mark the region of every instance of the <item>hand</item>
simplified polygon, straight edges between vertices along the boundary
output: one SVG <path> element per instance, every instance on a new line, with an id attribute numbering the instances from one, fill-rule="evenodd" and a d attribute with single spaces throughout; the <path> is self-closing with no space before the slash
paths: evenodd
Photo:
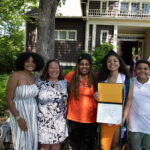
<path id="1" fill-rule="evenodd" d="M 27 127 L 26 122 L 23 118 L 21 118 L 16 122 L 18 122 L 19 128 L 23 131 L 27 131 Z"/>
<path id="2" fill-rule="evenodd" d="M 122 119 L 122 125 L 125 123 L 126 117 L 123 116 Z"/>
<path id="3" fill-rule="evenodd" d="M 98 91 L 93 94 L 95 95 L 93 95 L 95 100 L 98 101 L 100 97 L 100 95 Z"/>

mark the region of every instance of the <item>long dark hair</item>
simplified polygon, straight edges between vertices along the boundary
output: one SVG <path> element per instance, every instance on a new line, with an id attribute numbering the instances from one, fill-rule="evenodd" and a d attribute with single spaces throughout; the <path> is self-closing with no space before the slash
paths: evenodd
<path id="1" fill-rule="evenodd" d="M 69 94 L 70 96 L 74 95 L 76 100 L 80 99 L 79 98 L 79 74 L 80 76 L 79 69 L 79 65 L 80 65 L 78 62 L 75 68 L 74 73 L 71 79 L 71 81 L 69 85 Z M 88 86 L 91 87 L 93 83 L 93 71 L 91 63 L 90 65 L 90 69 L 88 77 Z"/>
<path id="2" fill-rule="evenodd" d="M 130 77 L 131 76 L 129 70 L 130 69 L 127 69 L 126 65 L 122 58 L 118 54 L 113 51 L 114 52 L 110 51 L 112 52 L 108 52 L 108 54 L 105 54 L 107 55 L 103 58 L 102 63 L 102 67 L 101 67 L 99 72 L 98 75 L 98 82 L 100 82 L 104 81 L 109 77 L 110 73 L 110 72 L 107 68 L 107 61 L 110 56 L 114 56 L 119 60 L 120 66 L 118 70 L 119 72 L 127 76 L 128 77 Z"/>
<path id="3" fill-rule="evenodd" d="M 45 80 L 44 81 L 49 79 L 48 68 L 49 68 L 49 64 L 53 62 L 56 62 L 58 64 L 60 71 L 60 73 L 58 77 L 58 80 L 62 80 L 65 78 L 63 76 L 61 67 L 58 60 L 54 59 L 53 59 L 51 60 L 50 60 L 47 62 L 42 74 L 41 79 L 41 80 Z"/>

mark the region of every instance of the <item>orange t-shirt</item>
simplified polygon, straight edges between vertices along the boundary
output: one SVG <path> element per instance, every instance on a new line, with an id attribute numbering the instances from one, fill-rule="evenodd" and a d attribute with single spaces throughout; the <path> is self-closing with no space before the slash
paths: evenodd
<path id="1" fill-rule="evenodd" d="M 95 101 L 93 96 L 94 92 L 94 89 L 92 85 L 91 88 L 87 87 L 85 88 L 80 86 L 79 89 L 79 100 L 75 100 L 75 97 L 73 95 L 69 98 L 67 106 L 67 119 L 78 122 L 85 123 L 95 123 L 96 121 L 97 106 L 97 102 Z M 69 72 L 65 77 L 65 78 L 69 83 L 74 72 Z"/>

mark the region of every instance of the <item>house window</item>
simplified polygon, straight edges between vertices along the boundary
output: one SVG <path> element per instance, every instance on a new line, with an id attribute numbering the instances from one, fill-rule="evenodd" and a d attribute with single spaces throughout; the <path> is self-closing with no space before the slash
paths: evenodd
<path id="1" fill-rule="evenodd" d="M 60 35 L 59 36 L 60 40 L 66 40 L 66 38 L 67 32 L 65 31 L 60 31 L 59 33 Z"/>
<path id="2" fill-rule="evenodd" d="M 150 14 L 150 3 L 143 3 L 142 5 L 142 9 L 144 14 Z"/>
<path id="3" fill-rule="evenodd" d="M 108 42 L 108 30 L 101 30 L 101 39 L 100 37 L 101 41 L 100 43 L 102 44 L 104 42 Z"/>
<path id="4" fill-rule="evenodd" d="M 55 40 L 59 40 L 72 41 L 76 41 L 77 39 L 77 31 L 75 30 L 55 30 Z"/>
<path id="5" fill-rule="evenodd" d="M 55 39 L 58 39 L 58 31 L 55 31 Z"/>
<path id="6" fill-rule="evenodd" d="M 107 8 L 107 2 L 102 2 L 102 10 L 106 10 Z"/>
<path id="7" fill-rule="evenodd" d="M 121 3 L 121 5 L 120 9 L 121 13 L 128 13 L 129 5 L 129 3 Z"/>
<path id="8" fill-rule="evenodd" d="M 133 14 L 137 14 L 139 10 L 139 5 L 140 7 L 139 3 L 131 3 L 131 13 Z"/>
<path id="9" fill-rule="evenodd" d="M 76 38 L 75 39 L 75 35 L 76 37 L 75 32 L 68 32 L 68 39 L 71 40 L 75 40 Z"/>

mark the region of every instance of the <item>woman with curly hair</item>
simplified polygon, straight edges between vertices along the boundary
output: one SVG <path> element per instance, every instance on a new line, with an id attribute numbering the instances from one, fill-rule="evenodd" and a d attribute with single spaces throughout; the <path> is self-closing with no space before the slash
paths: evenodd
<path id="1" fill-rule="evenodd" d="M 95 143 L 96 129 L 97 125 L 96 122 L 96 118 L 97 104 L 93 96 L 94 90 L 93 83 L 94 85 L 93 79 L 92 60 L 90 55 L 88 54 L 81 54 L 78 59 L 76 67 L 74 71 L 67 74 L 65 78 L 69 83 L 69 93 L 67 118 L 69 121 L 69 134 L 72 150 L 82 150 L 80 149 L 89 150 L 93 150 L 94 148 Z M 83 146 L 82 148 L 80 147 Z"/>
<path id="2" fill-rule="evenodd" d="M 12 134 L 13 141 L 13 145 L 15 150 L 37 150 L 38 148 L 38 138 L 37 121 L 37 117 L 38 109 L 35 97 L 38 93 L 38 89 L 34 82 L 34 77 L 33 72 L 38 71 L 40 71 L 44 65 L 44 62 L 41 56 L 35 53 L 25 52 L 21 53 L 17 59 L 16 64 L 16 69 L 17 71 L 12 74 L 9 79 L 8 82 L 7 86 L 6 99 L 7 104 L 10 111 L 10 122 Z"/>

